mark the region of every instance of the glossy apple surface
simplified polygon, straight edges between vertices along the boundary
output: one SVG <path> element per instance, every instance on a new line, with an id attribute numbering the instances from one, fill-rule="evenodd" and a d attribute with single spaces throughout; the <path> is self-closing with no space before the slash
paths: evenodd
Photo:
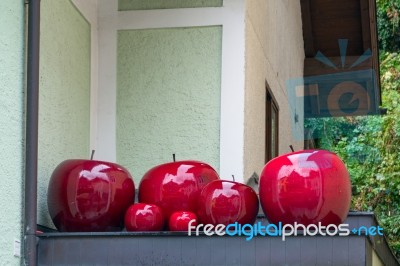
<path id="1" fill-rule="evenodd" d="M 204 186 L 213 180 L 219 179 L 219 177 L 215 170 L 209 165 L 205 163 L 196 161 L 178 161 L 160 165 L 153 168 L 146 172 L 139 185 L 139 202 L 155 204 L 161 208 L 167 223 L 171 214 L 176 211 L 187 211 L 196 212 L 197 208 L 197 200 L 201 190 Z"/>
<path id="2" fill-rule="evenodd" d="M 135 188 L 134 183 L 130 174 L 127 170 L 118 164 L 107 162 L 91 160 L 67 160 L 59 164 L 53 172 L 49 183 L 47 200 L 49 212 L 54 224 L 59 231 L 72 232 L 95 231 L 115 231 L 122 230 L 123 226 L 123 221 L 126 209 L 134 202 L 135 192 Z"/>
<path id="3" fill-rule="evenodd" d="M 197 214 L 200 222 L 206 224 L 214 224 L 212 225 L 222 224 L 226 225 L 237 222 L 241 224 L 254 224 L 258 213 L 259 205 L 257 194 L 252 188 L 244 184 L 236 182 L 224 180 L 217 180 L 211 182 L 204 187 L 200 194 L 199 201 L 199 208 Z"/>
<path id="4" fill-rule="evenodd" d="M 188 231 L 188 226 L 190 221 L 194 220 L 191 225 L 195 227 L 198 223 L 198 219 L 196 214 L 192 212 L 184 211 L 179 211 L 172 213 L 172 214 L 169 219 L 169 230 L 172 231 Z"/>
<path id="5" fill-rule="evenodd" d="M 349 174 L 344 164 L 336 154 L 323 150 L 306 150 L 291 153 L 277 157 L 266 164 L 260 176 L 259 195 L 262 208 L 266 216 L 270 222 L 276 224 L 280 222 L 288 224 L 299 223 L 306 225 L 320 222 L 324 225 L 333 224 L 339 224 L 343 222 L 347 216 L 350 207 L 351 195 L 351 187 Z"/>
<path id="6" fill-rule="evenodd" d="M 164 226 L 164 218 L 161 209 L 157 206 L 153 204 L 137 203 L 130 206 L 126 212 L 125 217 L 125 227 L 127 231 L 161 231 Z"/>

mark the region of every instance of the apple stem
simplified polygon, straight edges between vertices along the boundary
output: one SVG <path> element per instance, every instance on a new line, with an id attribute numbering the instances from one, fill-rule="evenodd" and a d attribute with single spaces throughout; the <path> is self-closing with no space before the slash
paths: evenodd
<path id="1" fill-rule="evenodd" d="M 235 183 L 235 178 L 233 174 L 232 173 L 232 178 Z"/>
<path id="2" fill-rule="evenodd" d="M 176 162 L 175 153 L 173 155 L 173 162 Z"/>
<path id="3" fill-rule="evenodd" d="M 290 148 L 293 153 L 295 151 L 292 145 L 289 145 Z"/>
<path id="4" fill-rule="evenodd" d="M 93 160 L 94 155 L 95 151 L 96 150 L 92 150 L 90 158 L 90 160 Z"/>

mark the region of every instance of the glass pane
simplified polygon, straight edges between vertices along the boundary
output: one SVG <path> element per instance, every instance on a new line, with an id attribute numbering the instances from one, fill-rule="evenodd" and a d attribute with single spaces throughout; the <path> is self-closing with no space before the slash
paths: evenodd
<path id="1" fill-rule="evenodd" d="M 275 157 L 277 153 L 276 149 L 277 139 L 276 131 L 277 133 L 277 117 L 276 112 L 274 108 L 271 108 L 271 156 L 274 157 Z"/>

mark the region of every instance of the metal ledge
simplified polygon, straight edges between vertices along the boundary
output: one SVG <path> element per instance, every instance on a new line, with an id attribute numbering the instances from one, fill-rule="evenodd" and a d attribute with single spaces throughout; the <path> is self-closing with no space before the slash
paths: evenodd
<path id="1" fill-rule="evenodd" d="M 257 236 L 247 242 L 244 236 L 224 237 L 201 235 L 188 237 L 186 232 L 101 232 L 79 233 L 61 233 L 57 232 L 38 234 L 38 265 L 45 265 L 185 265 L 325 265 L 399 265 L 388 246 L 384 236 L 361 236 L 353 234 L 347 237 L 337 236 L 328 237 L 320 236 L 291 236 L 284 241 L 279 237 Z M 373 213 L 358 213 L 351 212 L 345 222 L 349 224 L 349 228 L 363 226 L 377 226 L 376 220 Z M 258 217 L 263 224 L 268 223 L 264 217 Z"/>

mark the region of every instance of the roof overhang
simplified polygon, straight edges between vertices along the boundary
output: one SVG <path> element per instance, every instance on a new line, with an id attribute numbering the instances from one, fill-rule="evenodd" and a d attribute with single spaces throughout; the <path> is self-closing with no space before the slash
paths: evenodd
<path id="1" fill-rule="evenodd" d="M 379 114 L 380 99 L 379 58 L 376 21 L 376 9 L 375 0 L 301 0 L 305 57 L 304 66 L 304 86 L 305 104 L 305 117 L 314 117 Z"/>

